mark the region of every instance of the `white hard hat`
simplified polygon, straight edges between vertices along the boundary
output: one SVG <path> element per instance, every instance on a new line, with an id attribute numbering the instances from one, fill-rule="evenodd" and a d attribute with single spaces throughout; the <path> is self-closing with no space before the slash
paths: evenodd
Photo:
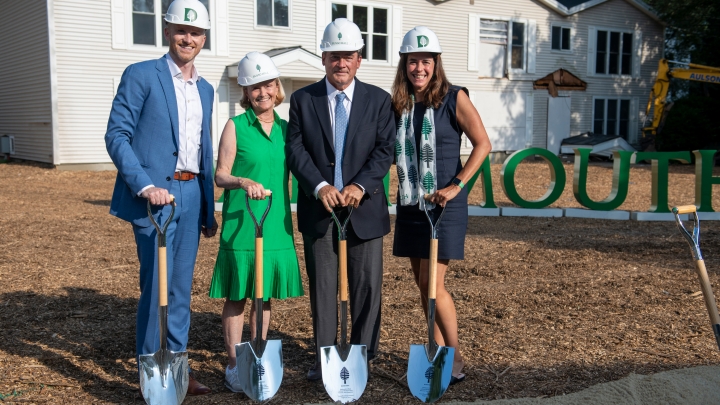
<path id="1" fill-rule="evenodd" d="M 199 0 L 175 0 L 169 5 L 164 18 L 166 22 L 174 24 L 187 25 L 205 29 L 210 29 L 210 21 L 207 9 Z"/>
<path id="2" fill-rule="evenodd" d="M 338 18 L 326 26 L 320 46 L 321 51 L 325 52 L 340 51 L 355 51 L 359 50 L 365 45 L 360 30 L 357 25 L 345 18 Z"/>
<path id="3" fill-rule="evenodd" d="M 442 53 L 438 37 L 432 30 L 424 26 L 416 26 L 405 34 L 400 49 L 399 53 L 414 53 L 419 52 Z"/>
<path id="4" fill-rule="evenodd" d="M 280 73 L 270 57 L 262 53 L 256 52 L 249 52 L 238 64 L 238 75 L 237 80 L 239 85 L 244 86 L 252 85 L 258 83 L 268 80 L 278 78 Z"/>

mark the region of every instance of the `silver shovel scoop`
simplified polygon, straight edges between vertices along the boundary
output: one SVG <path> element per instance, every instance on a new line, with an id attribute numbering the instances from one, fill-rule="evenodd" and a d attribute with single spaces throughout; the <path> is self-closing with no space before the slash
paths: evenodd
<path id="1" fill-rule="evenodd" d="M 348 344 L 347 332 L 348 285 L 347 268 L 347 227 L 353 207 L 349 205 L 347 216 L 342 224 L 334 212 L 331 214 L 338 228 L 339 239 L 338 244 L 340 315 L 340 341 L 338 345 L 321 347 L 320 351 L 322 378 L 326 390 L 331 399 L 336 402 L 346 403 L 358 400 L 363 393 L 368 379 L 367 356 L 367 349 L 365 345 Z"/>
<path id="2" fill-rule="evenodd" d="M 263 229 L 263 225 L 272 203 L 272 194 L 270 190 L 265 190 L 268 201 L 267 207 L 259 223 L 250 207 L 248 196 L 246 194 L 246 206 L 255 225 L 255 299 L 254 303 L 256 310 L 256 338 L 251 342 L 246 342 L 235 345 L 239 381 L 244 393 L 254 401 L 264 401 L 270 399 L 277 393 L 283 378 L 283 369 L 282 344 L 280 340 L 266 340 L 262 338 L 263 322 Z"/>
<path id="3" fill-rule="evenodd" d="M 167 272 L 166 233 L 169 224 L 174 216 L 175 208 L 174 197 L 171 206 L 171 212 L 162 229 L 155 220 L 151 211 L 151 205 L 149 201 L 147 206 L 148 214 L 157 231 L 158 239 L 158 248 L 159 326 L 160 349 L 151 355 L 139 355 L 140 388 L 146 403 L 152 405 L 177 405 L 183 402 L 188 388 L 189 378 L 188 356 L 186 352 L 175 352 L 167 349 L 167 319 L 168 309 Z"/>
<path id="4" fill-rule="evenodd" d="M 408 385 L 412 394 L 420 400 L 426 403 L 436 402 L 446 391 L 450 383 L 454 358 L 454 347 L 439 346 L 435 341 L 434 334 L 436 299 L 436 287 L 438 244 L 437 228 L 446 209 L 443 209 L 434 223 L 428 210 L 428 204 L 424 204 L 424 210 L 430 224 L 431 232 L 429 266 L 427 323 L 428 327 L 428 345 L 412 344 L 410 348 L 407 377 Z M 426 195 L 424 199 L 428 200 L 430 196 Z"/>

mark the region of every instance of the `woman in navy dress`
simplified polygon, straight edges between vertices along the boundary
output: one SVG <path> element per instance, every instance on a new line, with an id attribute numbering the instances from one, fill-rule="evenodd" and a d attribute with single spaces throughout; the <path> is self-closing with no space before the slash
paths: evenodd
<path id="1" fill-rule="evenodd" d="M 438 344 L 453 347 L 455 351 L 451 385 L 466 378 L 462 371 L 464 364 L 459 348 L 457 318 L 454 302 L 443 284 L 450 260 L 464 260 L 464 242 L 468 219 L 468 193 L 464 186 L 479 169 L 492 147 L 479 115 L 468 96 L 467 89 L 451 85 L 445 75 L 441 60 L 441 48 L 436 34 L 428 28 L 420 26 L 411 30 L 405 35 L 400 51 L 401 56 L 392 90 L 392 100 L 398 122 L 398 134 L 395 148 L 399 185 L 393 252 L 395 256 L 409 258 L 424 310 L 427 316 L 427 304 L 430 227 L 423 209 L 425 194 L 430 194 L 435 219 L 444 207 L 445 212 L 438 227 L 438 252 L 435 338 Z M 464 168 L 460 159 L 461 136 L 464 132 L 472 144 L 473 149 Z"/>

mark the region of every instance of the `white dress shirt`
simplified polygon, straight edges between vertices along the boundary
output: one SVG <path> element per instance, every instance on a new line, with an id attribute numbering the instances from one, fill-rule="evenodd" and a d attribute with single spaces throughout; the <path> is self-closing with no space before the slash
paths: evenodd
<path id="1" fill-rule="evenodd" d="M 199 76 L 197 70 L 193 65 L 192 77 L 185 82 L 182 72 L 168 53 L 165 56 L 173 81 L 178 111 L 178 123 L 179 143 L 178 158 L 175 171 L 186 171 L 198 174 L 201 149 L 201 136 L 203 112 L 197 82 Z M 137 196 L 141 195 L 145 190 L 155 186 L 151 184 L 141 189 Z"/>
<path id="2" fill-rule="evenodd" d="M 199 167 L 203 111 L 199 91 L 197 87 L 197 81 L 199 77 L 197 70 L 193 65 L 192 77 L 185 82 L 182 72 L 172 59 L 168 53 L 165 57 L 167 61 L 170 72 L 173 77 L 173 81 L 178 109 L 179 137 L 179 143 L 178 158 L 176 167 L 176 171 L 186 171 L 194 173 L 199 173 Z"/>
<path id="3" fill-rule="evenodd" d="M 341 91 L 337 89 L 325 78 L 325 81 L 327 93 L 333 141 L 334 141 L 335 131 L 335 110 L 337 102 L 336 99 L 337 94 L 343 92 L 346 96 L 343 102 L 348 119 L 350 117 L 353 95 L 354 95 L 355 81 L 354 79 L 348 87 Z M 330 183 L 324 181 L 317 185 L 314 191 L 314 194 L 316 198 L 320 189 Z M 364 189 L 361 185 L 354 183 L 360 187 L 364 192 Z"/>

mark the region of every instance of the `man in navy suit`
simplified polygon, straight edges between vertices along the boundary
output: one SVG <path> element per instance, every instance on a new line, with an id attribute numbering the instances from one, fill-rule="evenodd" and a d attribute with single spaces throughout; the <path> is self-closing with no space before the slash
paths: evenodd
<path id="1" fill-rule="evenodd" d="M 338 321 L 336 296 L 338 291 L 337 256 L 337 231 L 330 215 L 331 209 L 352 205 L 354 209 L 348 229 L 348 271 L 352 325 L 351 343 L 366 345 L 369 360 L 376 356 L 379 340 L 382 275 L 383 270 L 382 237 L 390 231 L 389 217 L 383 182 L 392 162 L 395 137 L 395 122 L 389 94 L 380 88 L 359 81 L 354 77 L 362 61 L 360 51 L 364 44 L 359 28 L 348 20 L 340 17 L 326 27 L 321 45 L 322 61 L 326 71 L 325 79 L 297 91 L 292 95 L 286 149 L 288 165 L 299 182 L 298 209 L 298 227 L 303 236 L 306 266 L 308 275 L 316 352 L 315 364 L 308 373 L 308 380 L 322 379 L 319 361 L 320 347 L 335 345 Z"/>
<path id="2" fill-rule="evenodd" d="M 191 287 L 200 234 L 213 237 L 218 227 L 214 217 L 213 156 L 210 129 L 214 91 L 211 85 L 198 75 L 193 62 L 206 41 L 205 30 L 210 28 L 207 9 L 197 0 L 175 0 L 168 8 L 165 18 L 167 22 L 164 34 L 169 43 L 169 52 L 161 58 L 130 65 L 124 72 L 113 103 L 105 138 L 107 150 L 118 171 L 109 213 L 132 223 L 140 266 L 140 298 L 138 306 L 136 332 L 136 354 L 152 354 L 159 349 L 157 262 L 157 234 L 148 217 L 146 206 L 149 200 L 162 221 L 169 216 L 172 193 L 176 206 L 175 214 L 167 229 L 168 302 L 168 350 L 186 351 L 190 321 Z M 209 393 L 210 389 L 196 381 L 191 372 L 187 395 L 201 395 Z"/>

